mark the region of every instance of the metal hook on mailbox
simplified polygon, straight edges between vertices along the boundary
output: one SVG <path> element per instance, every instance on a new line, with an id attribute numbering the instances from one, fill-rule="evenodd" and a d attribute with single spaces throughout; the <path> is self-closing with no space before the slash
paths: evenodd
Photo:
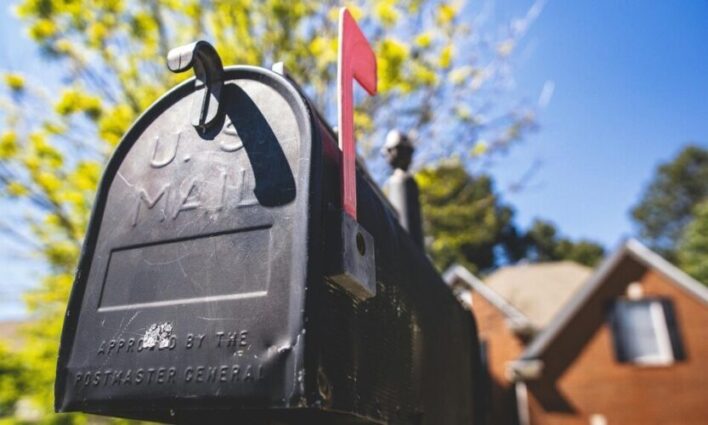
<path id="1" fill-rule="evenodd" d="M 169 70 L 176 73 L 184 72 L 193 67 L 196 79 L 194 99 L 192 105 L 192 124 L 203 131 L 215 123 L 219 112 L 220 97 L 224 82 L 224 72 L 222 62 L 216 50 L 209 42 L 201 40 L 196 42 L 169 50 L 167 57 L 167 65 Z M 201 91 L 201 97 L 198 96 Z"/>

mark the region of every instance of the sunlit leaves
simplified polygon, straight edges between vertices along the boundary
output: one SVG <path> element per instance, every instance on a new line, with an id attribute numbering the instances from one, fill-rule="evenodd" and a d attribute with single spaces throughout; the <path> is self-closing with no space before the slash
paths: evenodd
<path id="1" fill-rule="evenodd" d="M 4 75 L 4 80 L 5 84 L 9 87 L 12 92 L 18 92 L 22 91 L 25 87 L 25 81 L 23 76 L 19 74 L 15 73 L 8 73 Z"/>
<path id="2" fill-rule="evenodd" d="M 4 416 L 8 416 L 13 413 L 14 405 L 15 401 L 20 398 L 27 389 L 28 383 L 31 381 L 26 359 L 11 350 L 2 342 L 0 342 L 0 419 Z"/>
<path id="3" fill-rule="evenodd" d="M 485 175 L 474 178 L 467 173 L 459 161 L 448 161 L 437 167 L 427 167 L 416 173 L 416 179 L 419 183 L 426 233 L 432 237 L 428 249 L 437 267 L 442 271 L 454 263 L 462 264 L 476 272 L 492 267 L 495 263 L 495 250 L 501 248 L 502 233 L 511 225 L 512 214 L 510 209 L 504 205 L 495 191 L 491 179 Z"/>
<path id="4" fill-rule="evenodd" d="M 408 53 L 408 46 L 404 43 L 398 40 L 391 38 L 383 40 L 377 47 L 376 51 L 378 60 L 377 63 L 378 66 L 379 90 L 384 93 L 395 88 L 401 88 L 403 82 L 401 76 Z"/>
<path id="5" fill-rule="evenodd" d="M 433 39 L 433 35 L 432 31 L 427 31 L 416 36 L 414 40 L 414 45 L 417 47 L 424 49 L 430 47 Z"/>
<path id="6" fill-rule="evenodd" d="M 445 69 L 449 68 L 451 66 L 453 57 L 453 45 L 447 45 L 441 50 L 438 61 L 440 68 Z"/>
<path id="7" fill-rule="evenodd" d="M 56 112 L 61 115 L 71 115 L 79 112 L 83 112 L 93 119 L 97 119 L 101 114 L 102 110 L 100 97 L 88 94 L 84 91 L 79 90 L 75 88 L 69 88 L 61 92 L 58 100 L 55 105 Z"/>
<path id="8" fill-rule="evenodd" d="M 17 154 L 18 149 L 17 140 L 17 135 L 14 131 L 10 130 L 5 132 L 0 135 L 0 160 L 5 160 L 9 159 L 13 157 Z"/>
<path id="9" fill-rule="evenodd" d="M 485 154 L 487 152 L 488 148 L 488 144 L 487 142 L 483 140 L 479 140 L 474 146 L 472 150 L 472 155 L 475 156 L 481 156 Z"/>
<path id="10" fill-rule="evenodd" d="M 26 186 L 20 182 L 16 181 L 12 181 L 7 184 L 5 188 L 7 194 L 11 197 L 19 197 L 26 196 L 29 192 Z"/>
<path id="11" fill-rule="evenodd" d="M 111 145 L 116 145 L 120 140 L 125 132 L 132 122 L 135 116 L 134 111 L 127 105 L 118 105 L 108 112 L 99 120 L 99 134 L 101 138 Z"/>
<path id="12" fill-rule="evenodd" d="M 457 15 L 458 11 L 458 6 L 450 3 L 443 3 L 438 7 L 437 12 L 437 22 L 442 25 L 446 25 L 451 23 Z"/>
<path id="13" fill-rule="evenodd" d="M 693 210 L 693 219 L 688 223 L 683 231 L 677 247 L 677 260 L 682 269 L 692 276 L 704 285 L 708 286 L 708 198 L 701 203 L 696 205 Z"/>
<path id="14" fill-rule="evenodd" d="M 384 27 L 390 27 L 394 25 L 399 18 L 399 14 L 395 7 L 395 1 L 387 0 L 383 0 L 375 3 L 375 13 L 376 17 L 380 20 Z"/>
<path id="15" fill-rule="evenodd" d="M 29 29 L 29 34 L 34 40 L 41 41 L 51 37 L 56 34 L 57 28 L 55 24 L 52 20 L 46 19 L 38 19 Z"/>

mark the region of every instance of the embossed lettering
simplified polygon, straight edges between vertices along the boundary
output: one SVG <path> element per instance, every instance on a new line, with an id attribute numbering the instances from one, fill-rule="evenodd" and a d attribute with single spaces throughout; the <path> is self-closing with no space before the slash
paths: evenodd
<path id="1" fill-rule="evenodd" d="M 107 354 L 110 354 L 113 349 L 114 349 L 116 345 L 116 341 L 114 340 L 110 340 L 108 346 Z"/>
<path id="2" fill-rule="evenodd" d="M 252 368 L 249 364 L 246 369 L 246 373 L 244 379 L 244 381 L 253 381 L 254 378 L 252 374 Z"/>
<path id="3" fill-rule="evenodd" d="M 176 140 L 173 148 L 170 154 L 166 155 L 164 158 L 159 160 L 157 159 L 159 147 L 159 137 L 155 137 L 154 148 L 152 157 L 150 162 L 150 166 L 154 168 L 161 168 L 169 164 L 173 161 L 176 156 L 177 151 L 179 143 L 181 136 L 181 132 L 176 133 Z"/>
<path id="4" fill-rule="evenodd" d="M 219 146 L 222 151 L 227 152 L 234 152 L 244 147 L 243 143 L 240 141 L 229 144 L 224 140 L 221 140 Z"/>
<path id="5" fill-rule="evenodd" d="M 131 375 L 131 370 L 128 370 L 125 375 L 123 382 L 123 384 L 132 384 Z"/>
<path id="6" fill-rule="evenodd" d="M 197 366 L 196 371 L 196 382 L 200 382 L 199 383 L 203 382 L 205 366 Z"/>
<path id="7" fill-rule="evenodd" d="M 147 383 L 150 384 L 152 381 L 153 375 L 154 377 L 155 369 L 153 368 L 149 368 L 147 369 L 148 375 Z"/>
<path id="8" fill-rule="evenodd" d="M 138 385 L 142 383 L 149 385 L 177 384 L 178 369 L 173 366 L 142 369 L 114 370 L 110 369 L 79 372 L 75 374 L 75 386 L 89 387 L 94 386 Z M 218 383 L 223 384 L 241 382 L 252 382 L 264 380 L 263 365 L 244 365 L 232 364 L 234 365 L 188 366 L 183 369 L 183 379 L 185 383 L 204 383 L 209 384 Z"/>
<path id="9" fill-rule="evenodd" d="M 228 372 L 228 366 L 222 365 L 219 370 L 220 370 L 219 377 L 219 381 L 222 382 L 227 382 L 227 376 L 226 376 Z"/>
<path id="10" fill-rule="evenodd" d="M 247 347 L 248 345 L 247 338 L 248 334 L 248 330 L 240 330 L 242 331 L 226 332 L 220 331 L 216 332 L 217 340 L 216 348 L 225 347 Z"/>
<path id="11" fill-rule="evenodd" d="M 220 211 L 223 209 L 224 205 L 227 183 L 227 175 L 226 171 L 222 171 L 221 176 L 221 191 L 219 200 L 218 204 L 215 208 L 215 211 Z"/>
<path id="12" fill-rule="evenodd" d="M 215 382 L 217 377 L 217 375 L 218 367 L 210 366 L 207 369 L 207 382 Z"/>
<path id="13" fill-rule="evenodd" d="M 148 209 L 154 208 L 163 197 L 167 198 L 165 194 L 169 188 L 170 184 L 166 184 L 157 194 L 156 196 L 152 197 L 144 190 L 142 188 L 139 193 L 133 225 L 135 227 L 138 223 L 142 204 L 145 203 Z M 161 215 L 160 221 L 164 221 L 166 218 L 167 203 L 167 199 L 165 199 L 164 206 L 160 209 Z"/>
<path id="14" fill-rule="evenodd" d="M 190 185 L 189 189 L 183 197 L 179 206 L 174 214 L 173 219 L 177 218 L 181 212 L 195 209 L 201 206 L 197 185 L 197 181 L 193 180 Z"/>

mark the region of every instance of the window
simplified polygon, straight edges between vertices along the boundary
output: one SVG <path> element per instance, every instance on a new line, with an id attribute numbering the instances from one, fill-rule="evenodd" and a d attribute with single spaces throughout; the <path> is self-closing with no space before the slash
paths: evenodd
<path id="1" fill-rule="evenodd" d="M 675 361 L 682 360 L 684 356 L 674 313 L 673 304 L 667 299 L 645 299 L 640 301 L 626 300 L 619 300 L 614 303 L 611 315 L 611 322 L 617 359 L 621 362 L 627 362 L 645 365 L 657 365 L 670 364 Z"/>

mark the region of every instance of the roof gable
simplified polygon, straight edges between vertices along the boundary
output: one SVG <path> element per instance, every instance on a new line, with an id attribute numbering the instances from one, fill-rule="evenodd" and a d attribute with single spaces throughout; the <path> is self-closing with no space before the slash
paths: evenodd
<path id="1" fill-rule="evenodd" d="M 562 308 L 583 285 L 592 274 L 591 269 L 571 261 L 531 263 L 503 267 L 493 273 L 484 280 L 487 287 L 492 289 L 527 317 L 537 329 L 544 329 Z"/>
<path id="2" fill-rule="evenodd" d="M 610 275 L 627 259 L 632 259 L 647 269 L 653 269 L 665 276 L 668 280 L 708 306 L 708 289 L 679 269 L 634 239 L 630 239 L 618 250 L 611 256 L 607 258 L 590 278 L 563 307 L 551 322 L 549 326 L 536 336 L 525 352 L 520 357 L 524 360 L 537 359 L 549 348 L 554 341 L 588 302 L 596 291 L 606 283 Z"/>
<path id="3" fill-rule="evenodd" d="M 455 264 L 450 267 L 444 272 L 443 277 L 448 286 L 452 286 L 458 279 L 465 283 L 468 287 L 487 300 L 492 305 L 503 313 L 509 320 L 513 328 L 518 329 L 531 329 L 532 325 L 530 320 L 526 316 L 480 280 L 467 269 L 461 265 Z"/>

